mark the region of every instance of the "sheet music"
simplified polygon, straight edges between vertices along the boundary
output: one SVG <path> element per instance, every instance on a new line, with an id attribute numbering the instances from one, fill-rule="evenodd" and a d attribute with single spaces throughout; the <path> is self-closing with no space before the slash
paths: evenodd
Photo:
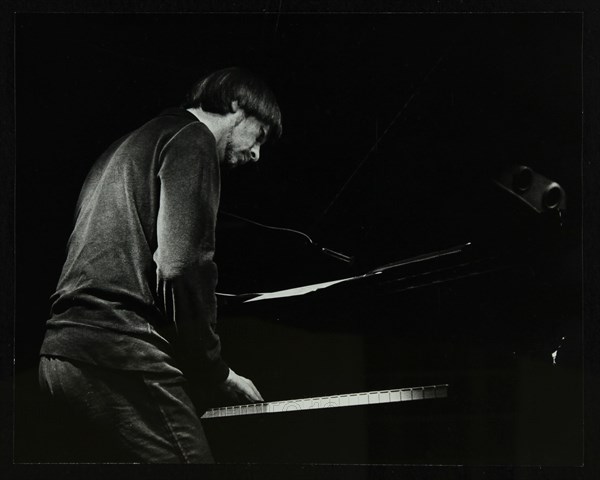
<path id="1" fill-rule="evenodd" d="M 258 296 L 247 300 L 244 303 L 270 299 L 282 298 L 302 295 L 326 288 L 336 284 L 350 281 L 361 277 L 351 277 L 348 278 L 331 281 L 282 290 L 278 291 L 258 294 Z"/>
<path id="2" fill-rule="evenodd" d="M 362 275 L 340 279 L 314 284 L 276 291 L 251 294 L 242 294 L 245 295 L 252 295 L 252 297 L 241 302 L 246 303 L 265 300 L 298 296 L 324 289 L 337 284 L 351 281 L 366 277 L 380 274 L 384 271 L 414 263 L 432 260 L 445 256 L 462 252 L 464 248 L 470 246 L 470 242 L 459 246 L 406 259 L 402 261 L 380 267 Z M 241 297 L 242 295 L 228 294 L 219 292 L 217 295 L 225 297 Z"/>

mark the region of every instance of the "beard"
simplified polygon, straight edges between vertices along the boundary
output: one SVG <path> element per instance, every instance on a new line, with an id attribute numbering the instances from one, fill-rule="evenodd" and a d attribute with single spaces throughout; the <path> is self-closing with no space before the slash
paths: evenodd
<path id="1" fill-rule="evenodd" d="M 232 146 L 230 142 L 227 142 L 226 146 L 225 147 L 223 158 L 223 165 L 230 169 L 234 167 L 235 167 L 236 163 L 235 155 Z"/>
<path id="2" fill-rule="evenodd" d="M 231 169 L 235 167 L 237 163 L 234 148 L 232 141 L 232 135 L 230 131 L 225 140 L 225 144 L 223 148 L 223 154 L 221 162 L 220 161 L 221 166 L 227 169 Z"/>
<path id="3" fill-rule="evenodd" d="M 229 136 L 226 142 L 223 155 L 223 160 L 222 164 L 228 169 L 231 169 L 248 163 L 246 155 L 236 150 L 234 145 Z"/>

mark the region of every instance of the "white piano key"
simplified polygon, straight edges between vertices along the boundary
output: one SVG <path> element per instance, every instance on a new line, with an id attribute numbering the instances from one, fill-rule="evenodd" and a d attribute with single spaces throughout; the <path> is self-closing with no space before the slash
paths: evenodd
<path id="1" fill-rule="evenodd" d="M 423 388 L 413 388 L 412 391 L 412 399 L 415 400 L 420 400 L 424 398 Z"/>
<path id="2" fill-rule="evenodd" d="M 412 400 L 412 389 L 403 389 L 401 390 L 400 391 L 401 397 L 401 401 L 407 401 Z"/>
<path id="3" fill-rule="evenodd" d="M 448 386 L 446 385 L 439 385 L 441 386 L 437 386 L 435 391 L 436 395 L 436 398 L 446 398 L 448 395 Z"/>
<path id="4" fill-rule="evenodd" d="M 389 403 L 391 400 L 389 391 L 381 391 L 383 392 L 379 392 L 379 402 L 382 403 Z"/>
<path id="5" fill-rule="evenodd" d="M 297 411 L 303 409 L 301 408 L 301 404 L 299 401 L 293 400 L 295 401 L 290 401 L 282 402 L 282 411 L 288 412 L 293 411 Z"/>

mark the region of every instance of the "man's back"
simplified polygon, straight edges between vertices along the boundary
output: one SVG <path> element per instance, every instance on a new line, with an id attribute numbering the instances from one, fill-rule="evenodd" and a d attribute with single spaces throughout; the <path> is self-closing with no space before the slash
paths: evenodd
<path id="1" fill-rule="evenodd" d="M 171 109 L 113 144 L 95 163 L 84 184 L 77 205 L 75 225 L 68 244 L 68 254 L 56 291 L 52 297 L 52 314 L 42 352 L 109 367 L 135 370 L 158 371 L 173 370 L 172 348 L 168 341 L 173 326 L 169 325 L 157 294 L 157 266 L 153 257 L 157 249 L 157 221 L 161 188 L 160 171 L 169 148 L 187 149 L 191 152 L 173 159 L 181 170 L 191 172 L 197 170 L 192 162 L 207 162 L 215 174 L 200 180 L 211 183 L 209 190 L 218 192 L 219 175 L 213 136 L 208 129 L 190 113 L 180 109 Z M 218 195 L 212 200 L 218 203 Z"/>

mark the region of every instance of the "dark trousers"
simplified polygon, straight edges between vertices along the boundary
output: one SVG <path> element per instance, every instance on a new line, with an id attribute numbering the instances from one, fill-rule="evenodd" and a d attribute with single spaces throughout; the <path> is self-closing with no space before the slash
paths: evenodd
<path id="1" fill-rule="evenodd" d="M 153 373 L 113 370 L 53 357 L 44 357 L 40 359 L 39 372 L 40 386 L 48 406 L 47 442 L 57 462 L 91 462 L 95 463 L 114 462 L 151 463 L 213 463 L 213 458 L 195 408 L 187 392 L 187 383 L 184 377 Z"/>

